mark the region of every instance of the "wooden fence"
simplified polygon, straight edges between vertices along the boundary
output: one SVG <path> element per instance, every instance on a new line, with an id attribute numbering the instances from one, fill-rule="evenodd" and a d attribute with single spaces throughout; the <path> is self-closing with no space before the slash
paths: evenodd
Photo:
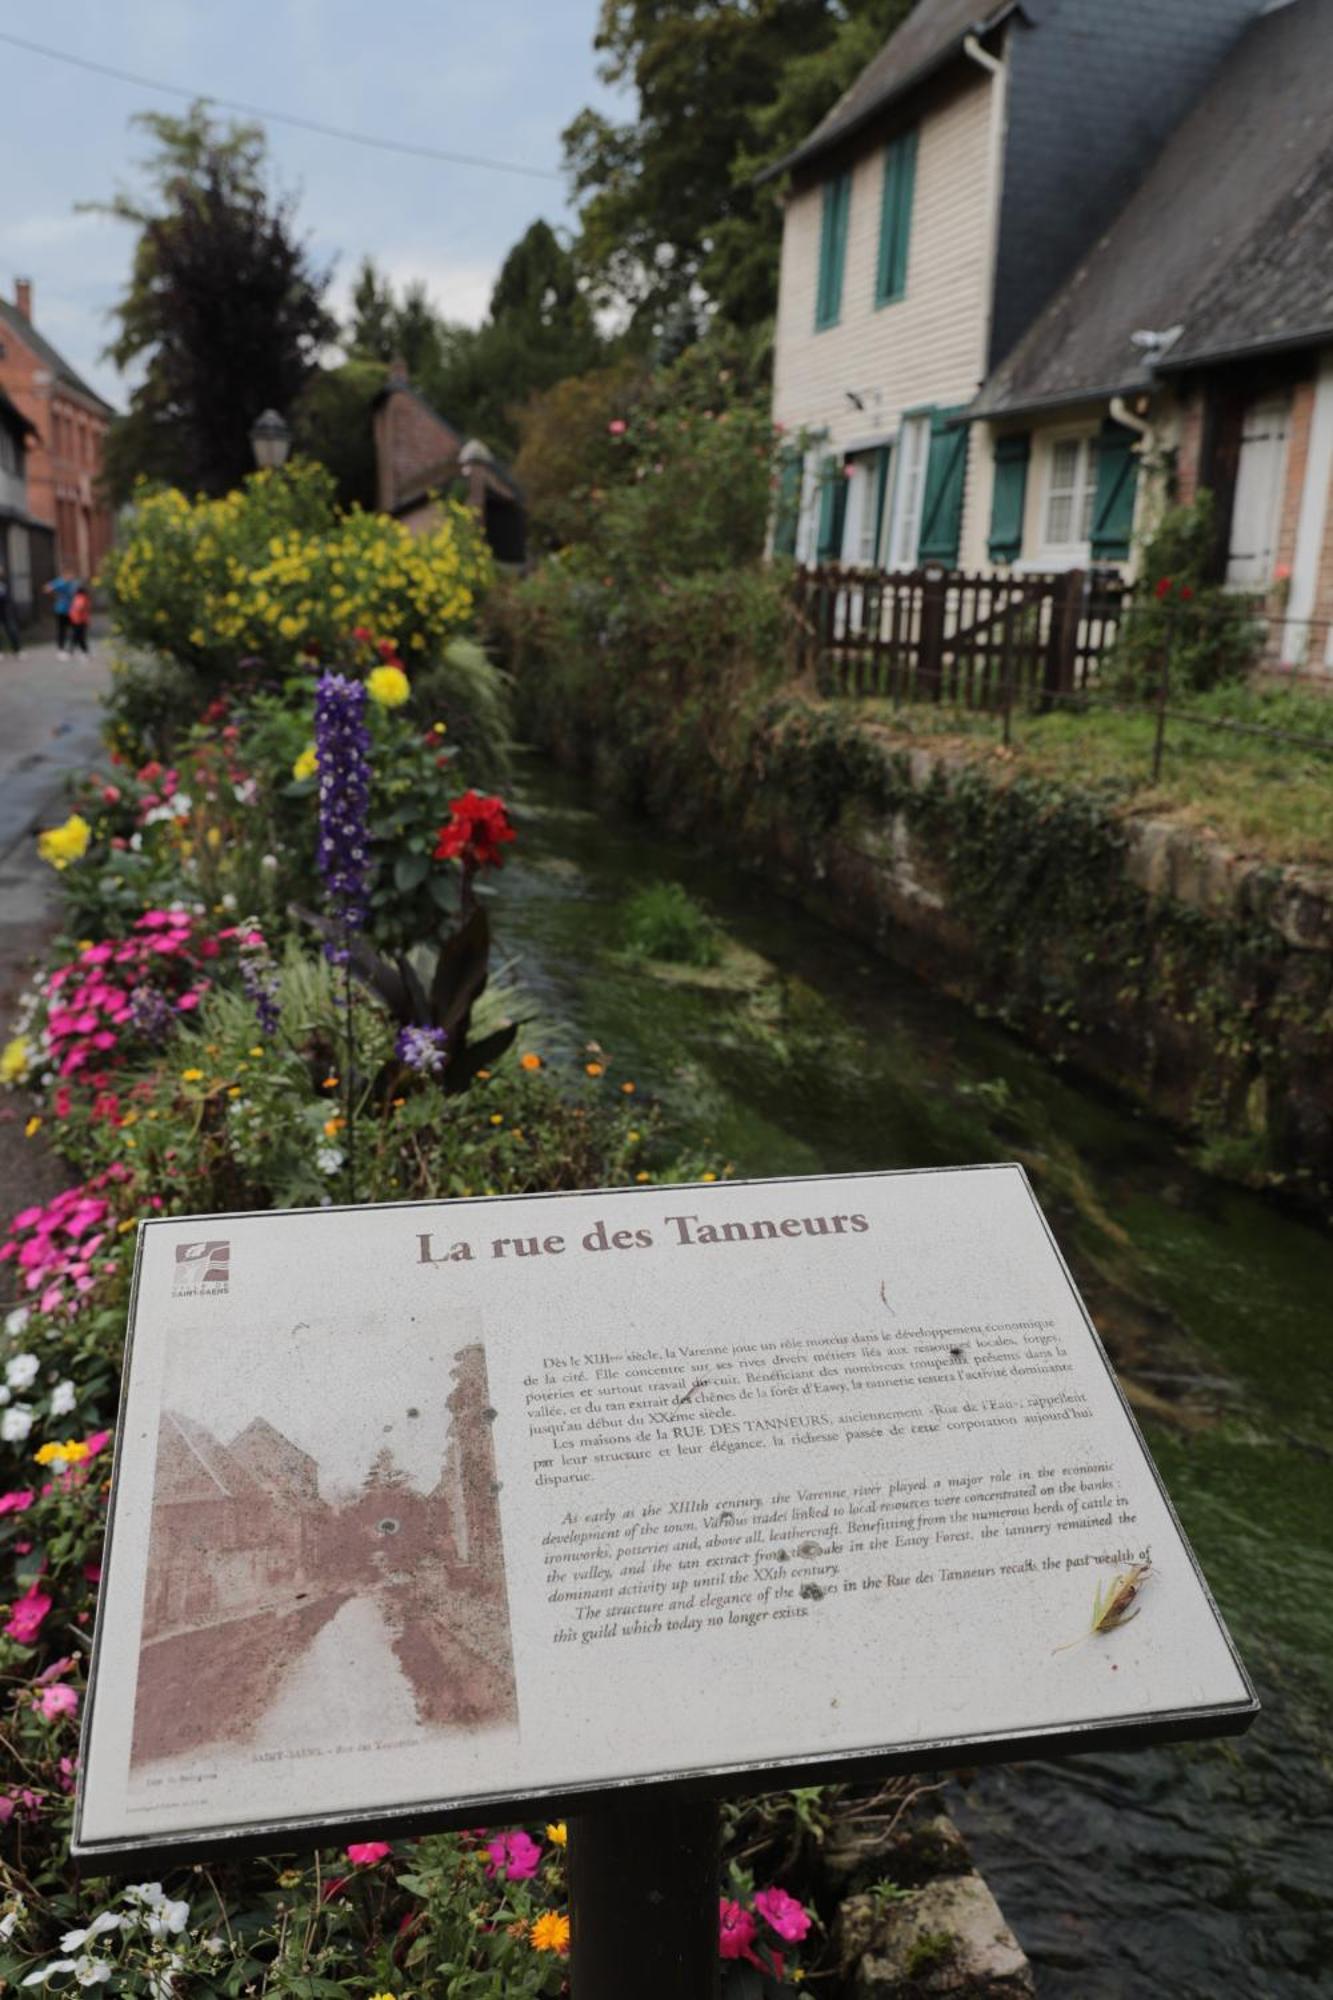
<path id="1" fill-rule="evenodd" d="M 929 700 L 1008 713 L 1016 706 L 1045 708 L 1091 688 L 1130 604 L 1130 590 L 1115 576 L 1078 570 L 1058 574 L 984 575 L 928 568 L 904 574 L 831 566 L 801 569 L 793 586 L 798 671 L 812 671 L 825 691 L 914 701 Z"/>

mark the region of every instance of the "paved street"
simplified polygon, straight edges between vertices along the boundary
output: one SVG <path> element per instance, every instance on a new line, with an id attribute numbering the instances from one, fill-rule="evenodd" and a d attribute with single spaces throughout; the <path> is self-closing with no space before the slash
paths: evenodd
<path id="1" fill-rule="evenodd" d="M 32 647 L 19 659 L 0 654 L 0 1042 L 7 1039 L 15 998 L 26 978 L 33 957 L 55 921 L 56 905 L 54 872 L 37 858 L 34 829 L 67 817 L 66 779 L 99 753 L 100 697 L 109 682 L 109 648 L 95 639 L 89 659 L 59 660 L 53 643 Z M 0 1232 L 16 1208 L 63 1185 L 69 1177 L 38 1141 L 24 1142 L 20 1122 L 28 1107 L 25 1098 L 0 1095 Z M 3 1294 L 11 1285 L 6 1264 Z"/>

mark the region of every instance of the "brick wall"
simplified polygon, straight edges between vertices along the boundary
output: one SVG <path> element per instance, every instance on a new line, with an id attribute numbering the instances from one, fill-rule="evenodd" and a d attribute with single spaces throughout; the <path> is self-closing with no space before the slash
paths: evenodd
<path id="1" fill-rule="evenodd" d="M 400 496 L 444 460 L 456 457 L 465 440 L 410 389 L 405 379 L 391 376 L 389 388 L 375 412 L 374 431 L 377 471 L 377 503 L 381 510 L 392 512 Z"/>
<path id="2" fill-rule="evenodd" d="M 53 374 L 46 361 L 6 322 L 0 333 L 0 386 L 36 427 L 38 438 L 29 442 L 26 464 L 28 504 L 31 515 L 55 529 L 58 565 L 86 577 L 92 575 L 111 544 L 114 524 L 111 508 L 97 494 L 109 418 L 102 406 Z M 20 285 L 20 310 L 25 292 L 30 312 L 31 291 Z"/>

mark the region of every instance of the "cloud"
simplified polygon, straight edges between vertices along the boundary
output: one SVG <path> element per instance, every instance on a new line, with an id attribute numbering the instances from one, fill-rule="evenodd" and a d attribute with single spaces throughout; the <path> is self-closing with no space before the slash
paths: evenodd
<path id="1" fill-rule="evenodd" d="M 447 320 L 475 327 L 485 319 L 499 267 L 499 260 L 461 260 L 442 255 L 438 246 L 422 247 L 409 244 L 377 249 L 373 255 L 377 267 L 399 295 L 408 283 L 423 282 L 431 301 Z M 330 295 L 334 311 L 341 317 L 347 316 L 360 260 L 340 265 Z"/>

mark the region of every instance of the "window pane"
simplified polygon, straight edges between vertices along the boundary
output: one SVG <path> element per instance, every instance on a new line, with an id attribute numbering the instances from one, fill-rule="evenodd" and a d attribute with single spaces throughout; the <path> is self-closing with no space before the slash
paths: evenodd
<path id="1" fill-rule="evenodd" d="M 1053 546 L 1065 545 L 1071 541 L 1072 499 L 1068 493 L 1060 494 L 1052 492 L 1048 508 L 1047 539 Z"/>

